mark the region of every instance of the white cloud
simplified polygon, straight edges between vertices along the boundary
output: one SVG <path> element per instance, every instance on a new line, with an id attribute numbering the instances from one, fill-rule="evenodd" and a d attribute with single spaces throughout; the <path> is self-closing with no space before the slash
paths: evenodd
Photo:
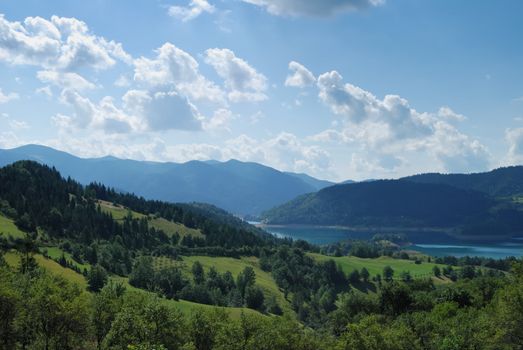
<path id="1" fill-rule="evenodd" d="M 224 101 L 224 93 L 218 86 L 211 81 L 207 80 L 199 71 L 199 64 L 191 55 L 170 43 L 166 43 L 156 50 L 157 57 L 153 59 L 142 57 L 134 60 L 134 80 L 144 83 L 151 87 L 173 87 L 179 92 L 195 100 L 207 100 L 212 102 L 221 103 Z"/>
<path id="2" fill-rule="evenodd" d="M 9 122 L 11 129 L 16 130 L 25 129 L 29 128 L 29 126 L 27 122 L 23 121 L 15 120 L 14 119 Z"/>
<path id="3" fill-rule="evenodd" d="M 38 88 L 34 91 L 38 94 L 46 95 L 48 97 L 52 97 L 53 95 L 51 88 L 48 84 L 47 86 L 46 86 L 39 88 Z"/>
<path id="4" fill-rule="evenodd" d="M 381 100 L 371 93 L 351 84 L 343 83 L 341 76 L 335 70 L 318 76 L 319 97 L 335 114 L 343 118 L 344 123 L 340 130 L 328 129 L 309 138 L 314 141 L 344 143 L 359 145 L 361 154 L 377 159 L 374 168 L 386 168 L 387 163 L 394 170 L 400 163 L 392 158 L 383 163 L 383 157 L 395 154 L 415 154 L 419 157 L 426 157 L 427 153 L 445 171 L 458 172 L 487 169 L 490 163 L 490 155 L 487 149 L 478 141 L 462 133 L 448 121 L 462 121 L 466 118 L 447 107 L 442 107 L 435 113 L 421 113 L 412 108 L 406 99 L 396 95 L 387 95 Z"/>
<path id="5" fill-rule="evenodd" d="M 205 62 L 212 66 L 220 77 L 224 79 L 225 87 L 229 90 L 228 97 L 232 102 L 250 101 L 253 102 L 266 100 L 267 98 L 264 92 L 267 88 L 267 78 L 262 74 L 258 72 L 244 60 L 236 56 L 234 52 L 228 49 L 221 49 L 215 48 L 206 50 Z"/>
<path id="6" fill-rule="evenodd" d="M 74 112 L 72 116 L 57 115 L 53 119 L 56 124 L 63 128 L 71 130 L 75 128 L 80 129 L 89 129 L 102 130 L 108 134 L 115 133 L 127 133 L 141 129 L 140 121 L 137 118 L 127 114 L 116 106 L 112 97 L 106 96 L 98 103 L 94 103 L 86 97 L 82 96 L 76 91 L 69 89 L 64 89 L 61 96 L 62 102 L 72 107 Z"/>
<path id="7" fill-rule="evenodd" d="M 227 141 L 224 156 L 227 159 L 233 158 L 245 161 L 254 161 L 269 165 L 281 170 L 301 172 L 306 172 L 312 174 L 324 174 L 330 172 L 331 162 L 329 153 L 318 146 L 306 144 L 296 136 L 290 133 L 282 132 L 273 138 L 266 140 L 257 140 L 245 135 L 241 135 L 234 139 Z"/>
<path id="8" fill-rule="evenodd" d="M 206 0 L 191 0 L 187 7 L 179 6 L 170 6 L 168 10 L 168 14 L 173 17 L 182 21 L 182 22 L 186 22 L 196 18 L 203 13 L 212 13 L 215 11 L 215 7 Z"/>
<path id="9" fill-rule="evenodd" d="M 285 86 L 299 87 L 302 88 L 311 85 L 315 83 L 316 79 L 312 73 L 304 66 L 297 62 L 291 61 L 289 64 L 289 68 L 292 72 L 292 74 L 288 75 L 285 82 Z"/>
<path id="10" fill-rule="evenodd" d="M 439 109 L 437 114 L 441 117 L 447 119 L 451 121 L 463 121 L 467 119 L 464 115 L 454 112 L 450 107 L 444 106 Z"/>
<path id="11" fill-rule="evenodd" d="M 3 104 L 8 102 L 19 98 L 19 95 L 16 93 L 6 93 L 8 94 L 3 93 L 2 89 L 0 87 L 0 104 Z"/>
<path id="12" fill-rule="evenodd" d="M 0 15 L 0 59 L 14 65 L 24 64 L 38 66 L 48 69 L 75 70 L 85 67 L 96 69 L 105 69 L 114 65 L 117 59 L 129 63 L 131 59 L 129 55 L 123 50 L 122 45 L 113 41 L 108 41 L 102 37 L 91 34 L 86 24 L 74 18 L 66 18 L 54 16 L 49 20 L 39 17 L 28 17 L 22 22 L 11 22 L 5 19 L 4 15 Z"/>
<path id="13" fill-rule="evenodd" d="M 146 91 L 134 90 L 130 90 L 123 98 L 125 106 L 129 111 L 138 116 L 146 122 L 148 131 L 162 131 L 175 129 L 180 130 L 201 130 L 201 117 L 195 106 L 190 103 L 187 99 L 174 92 L 162 92 L 150 93 Z"/>
<path id="14" fill-rule="evenodd" d="M 265 8 L 270 13 L 274 15 L 285 16 L 328 16 L 348 11 L 356 11 L 380 5 L 384 3 L 384 0 L 309 0 L 305 1 L 301 0 L 242 0 L 245 2 Z"/>
<path id="15" fill-rule="evenodd" d="M 66 88 L 80 91 L 92 89 L 97 88 L 94 84 L 90 82 L 77 73 L 66 72 L 46 70 L 37 72 L 37 77 L 41 82 L 54 85 L 62 89 Z"/>
<path id="16" fill-rule="evenodd" d="M 225 108 L 220 108 L 214 112 L 212 117 L 208 120 L 204 121 L 203 126 L 205 130 L 213 131 L 220 130 L 225 130 L 230 132 L 230 124 L 236 117 L 231 111 Z"/>
<path id="17" fill-rule="evenodd" d="M 114 86 L 125 88 L 123 87 L 128 87 L 132 84 L 131 83 L 129 79 L 126 75 L 120 75 L 114 83 Z"/>
<path id="18" fill-rule="evenodd" d="M 509 145 L 508 158 L 508 163 L 512 165 L 519 165 L 523 164 L 523 128 L 515 128 L 513 129 L 508 129 L 506 132 L 505 137 Z"/>

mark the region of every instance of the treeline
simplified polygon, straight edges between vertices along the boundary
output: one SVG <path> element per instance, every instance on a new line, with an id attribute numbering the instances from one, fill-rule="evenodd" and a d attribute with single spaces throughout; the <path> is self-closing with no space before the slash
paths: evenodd
<path id="1" fill-rule="evenodd" d="M 39 244 L 62 245 L 64 250 L 72 254 L 76 261 L 100 264 L 109 271 L 121 275 L 127 275 L 131 270 L 133 258 L 138 255 L 163 255 L 175 258 L 181 253 L 232 256 L 239 256 L 243 254 L 257 255 L 259 247 L 279 244 L 279 240 L 259 230 L 215 207 L 203 205 L 172 204 L 156 201 L 148 201 L 131 194 L 121 194 L 102 185 L 94 184 L 84 187 L 70 179 L 63 179 L 55 169 L 29 161 L 21 161 L 0 169 L 0 211 L 14 220 L 17 226 L 22 230 L 29 233 L 39 232 L 37 237 Z M 165 232 L 150 225 L 148 217 L 135 218 L 130 214 L 118 221 L 114 220 L 111 214 L 103 211 L 98 203 L 100 199 L 108 200 L 119 205 L 123 205 L 152 216 L 160 216 L 166 219 L 183 223 L 189 227 L 200 229 L 203 234 L 202 238 L 184 237 L 181 241 L 178 235 L 168 236 Z M 15 240 L 2 239 L 1 245 L 15 247 L 20 243 Z"/>
<path id="2" fill-rule="evenodd" d="M 179 222 L 190 228 L 200 229 L 205 236 L 205 240 L 206 246 L 219 246 L 227 248 L 262 245 L 268 241 L 276 241 L 276 238 L 248 224 L 242 220 L 231 215 L 225 211 L 212 205 L 200 203 L 185 204 L 179 203 L 175 204 L 153 200 L 146 200 L 133 194 L 123 193 L 118 192 L 101 184 L 95 183 L 86 186 L 86 191 L 96 198 L 119 204 L 141 213 L 159 216 L 171 221 Z"/>
<path id="3" fill-rule="evenodd" d="M 7 268 L 0 256 L 0 349 L 127 349 L 156 350 L 167 349 L 222 350 L 289 349 L 359 350 L 484 349 L 520 349 L 523 342 L 523 264 L 519 260 L 511 276 L 465 279 L 454 284 L 437 288 L 429 281 L 384 282 L 376 293 L 344 292 L 335 307 L 314 330 L 288 317 L 280 317 L 244 314 L 238 319 L 229 317 L 224 309 L 208 312 L 196 310 L 188 317 L 153 293 L 127 291 L 121 284 L 109 282 L 96 293 L 88 293 L 58 277 L 47 274 L 35 266 L 17 271 Z M 274 268 L 286 272 L 279 261 L 276 257 Z M 202 284 L 216 279 L 203 277 Z M 193 278 L 200 275 L 193 272 Z M 301 281 L 305 285 L 311 282 Z"/>
<path id="4" fill-rule="evenodd" d="M 169 299 L 182 299 L 199 303 L 227 307 L 246 307 L 263 312 L 269 312 L 275 314 L 282 314 L 281 308 L 274 299 L 265 300 L 264 294 L 261 288 L 255 284 L 256 275 L 252 267 L 246 267 L 235 279 L 229 271 L 221 274 L 212 266 L 207 274 L 200 262 L 196 261 L 191 267 L 192 279 L 188 278 L 178 266 L 171 266 L 155 270 L 152 257 L 147 256 L 137 258 L 129 278 L 129 283 L 135 287 L 158 293 Z"/>
<path id="5" fill-rule="evenodd" d="M 447 227 L 457 228 L 462 235 L 490 235 L 494 232 L 501 237 L 523 231 L 523 213 L 509 200 L 498 199 L 481 192 L 466 190 L 442 184 L 420 183 L 403 180 L 380 180 L 375 181 L 331 186 L 314 193 L 306 194 L 272 209 L 262 214 L 262 219 L 271 224 L 329 225 L 361 227 Z"/>
<path id="6" fill-rule="evenodd" d="M 139 292 L 129 292 L 120 284 L 110 282 L 97 293 L 89 294 L 59 277 L 50 275 L 37 268 L 26 273 L 14 272 L 0 265 L 0 350 L 25 349 L 69 350 L 74 349 L 135 349 L 146 350 L 179 349 L 189 350 L 232 349 L 320 349 L 323 345 L 322 340 L 311 331 L 303 328 L 299 323 L 288 318 L 253 315 L 243 315 L 238 319 L 231 318 L 224 308 L 209 312 L 196 310 L 188 317 L 153 293 Z"/>

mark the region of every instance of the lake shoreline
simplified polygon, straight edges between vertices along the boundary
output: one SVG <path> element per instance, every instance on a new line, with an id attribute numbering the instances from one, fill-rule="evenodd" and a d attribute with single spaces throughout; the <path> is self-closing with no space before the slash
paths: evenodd
<path id="1" fill-rule="evenodd" d="M 391 233 L 443 233 L 448 235 L 453 238 L 463 242 L 485 243 L 492 242 L 505 242 L 520 236 L 521 235 L 469 235 L 465 236 L 458 233 L 456 228 L 432 227 L 387 227 L 386 226 L 380 227 L 351 226 L 329 225 L 315 225 L 293 224 L 269 224 L 257 223 L 253 225 L 262 229 L 276 229 L 280 228 L 301 229 L 313 229 L 342 230 L 354 232 L 382 233 L 386 234 Z"/>

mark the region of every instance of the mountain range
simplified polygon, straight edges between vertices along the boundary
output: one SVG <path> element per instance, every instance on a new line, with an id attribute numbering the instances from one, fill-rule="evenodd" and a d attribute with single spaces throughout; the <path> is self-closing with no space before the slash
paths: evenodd
<path id="1" fill-rule="evenodd" d="M 286 173 L 257 163 L 230 160 L 225 162 L 211 161 L 191 161 L 184 163 L 154 162 L 119 159 L 111 156 L 99 158 L 80 158 L 70 154 L 40 145 L 27 145 L 12 149 L 0 150 L 0 167 L 21 160 L 33 160 L 56 168 L 64 176 L 68 176 L 84 184 L 98 182 L 122 191 L 133 193 L 146 198 L 172 202 L 203 202 L 212 204 L 235 214 L 244 215 L 255 215 L 303 194 L 317 191 L 334 183 L 317 179 L 305 174 Z"/>

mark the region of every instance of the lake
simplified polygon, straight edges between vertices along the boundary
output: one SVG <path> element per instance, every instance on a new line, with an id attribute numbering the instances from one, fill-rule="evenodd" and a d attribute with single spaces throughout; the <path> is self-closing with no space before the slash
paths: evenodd
<path id="1" fill-rule="evenodd" d="M 415 250 L 433 256 L 447 256 L 449 255 L 458 257 L 467 256 L 475 256 L 495 258 L 497 259 L 509 256 L 514 256 L 519 257 L 523 256 L 523 240 L 517 239 L 505 242 L 479 243 L 475 243 L 465 242 L 452 237 L 444 233 L 436 231 L 431 232 L 425 231 L 423 232 L 404 232 L 412 244 L 407 249 Z M 296 226 L 263 226 L 264 230 L 279 237 L 285 237 L 304 240 L 314 244 L 322 245 L 348 239 L 359 239 L 366 240 L 371 239 L 375 232 L 363 231 L 357 231 L 340 228 Z"/>

